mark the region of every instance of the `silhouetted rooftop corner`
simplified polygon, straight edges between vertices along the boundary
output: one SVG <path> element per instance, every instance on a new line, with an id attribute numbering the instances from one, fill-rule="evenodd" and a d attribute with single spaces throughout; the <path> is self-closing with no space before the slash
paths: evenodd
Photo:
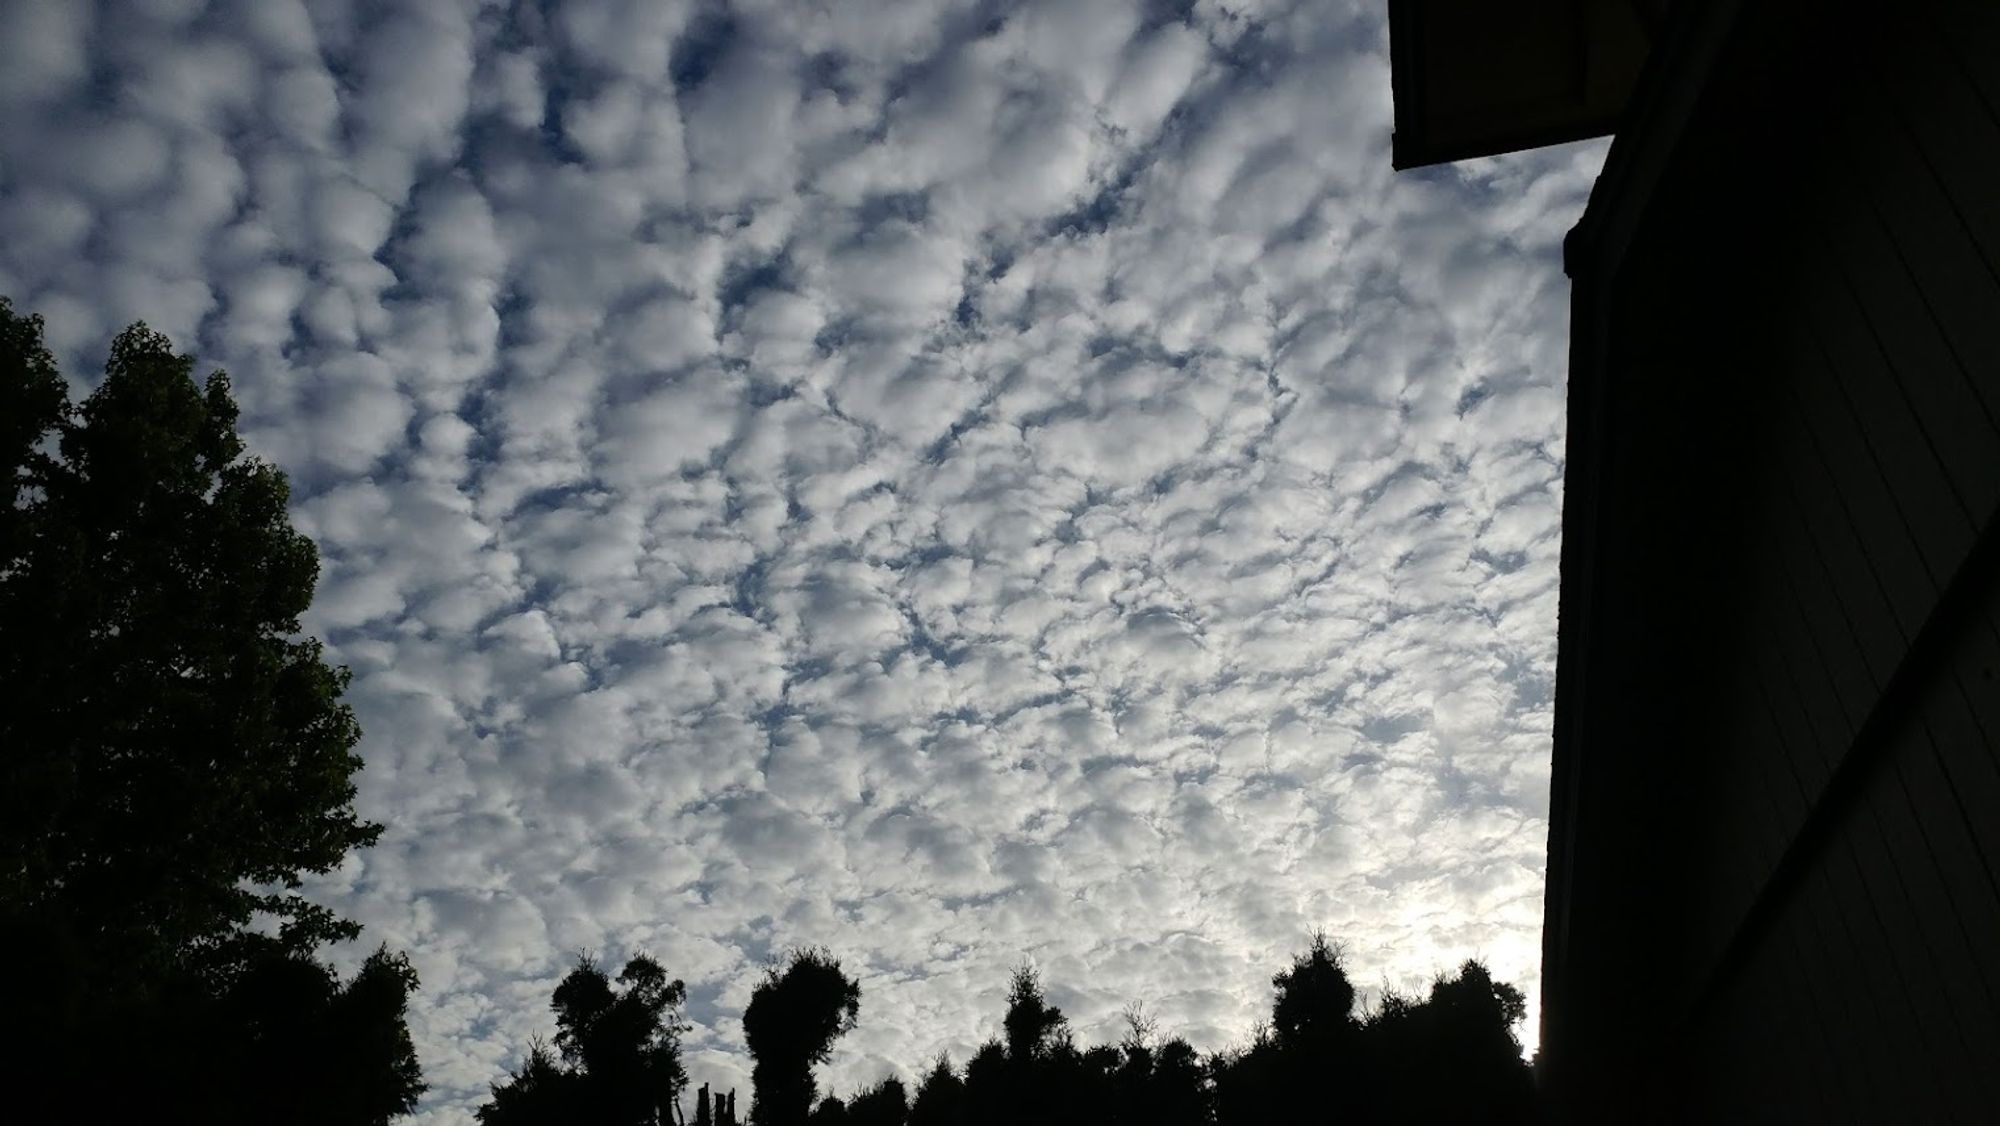
<path id="1" fill-rule="evenodd" d="M 1394 115 L 1393 165 L 1404 169 L 1601 136 L 1616 130 L 1666 14 L 1669 0 L 1389 0 Z"/>

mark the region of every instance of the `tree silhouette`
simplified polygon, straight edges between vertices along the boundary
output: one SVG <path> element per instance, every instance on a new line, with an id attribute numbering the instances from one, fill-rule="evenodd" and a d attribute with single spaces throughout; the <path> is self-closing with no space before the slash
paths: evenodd
<path id="1" fill-rule="evenodd" d="M 520 1069 L 511 1072 L 506 1083 L 493 1085 L 491 1099 L 476 1111 L 477 1121 L 488 1126 L 541 1126 L 571 1121 L 585 1100 L 581 1075 L 564 1067 L 543 1042 L 535 1041 Z"/>
<path id="2" fill-rule="evenodd" d="M 172 1022 L 184 1033 L 197 1026 L 201 1034 L 174 1047 L 161 1043 L 183 1077 L 200 1077 L 187 1101 L 191 1120 L 220 1123 L 288 1122 L 301 1124 L 382 1123 L 413 1108 L 415 1092 L 421 1087 L 417 1061 L 404 1021 L 406 1002 L 417 980 L 406 959 L 379 948 L 344 986 L 326 966 L 261 935 L 245 939 L 215 1002 L 175 1007 Z"/>
<path id="3" fill-rule="evenodd" d="M 629 960 L 617 979 L 619 990 L 594 960 L 583 956 L 553 991 L 552 1006 L 557 1018 L 556 1055 L 539 1043 L 532 1046 L 526 1061 L 477 1113 L 481 1122 L 493 1126 L 520 1126 L 581 1121 L 600 1126 L 652 1126 L 673 1121 L 673 1107 L 687 1079 L 679 1057 L 679 1036 L 690 1027 L 680 1022 L 679 1011 L 686 998 L 684 982 L 670 979 L 652 958 L 640 955 Z"/>
<path id="4" fill-rule="evenodd" d="M 1275 992 L 1272 1025 L 1277 1044 L 1281 1049 L 1317 1054 L 1336 1051 L 1350 1044 L 1358 1029 L 1353 1013 L 1356 993 L 1345 971 L 1340 952 L 1321 931 L 1313 935 L 1306 952 L 1296 957 L 1288 968 L 1272 978 Z"/>
<path id="5" fill-rule="evenodd" d="M 1037 971 L 1027 962 L 1012 971 L 999 1035 L 980 1045 L 960 1073 L 942 1053 L 923 1071 L 913 1097 L 893 1075 L 848 1096 L 820 1095 L 810 1074 L 858 1017 L 859 989 L 823 949 L 799 950 L 784 967 L 769 969 L 753 993 L 743 1024 L 756 1064 L 752 1122 L 845 1126 L 1084 1126 L 1255 1126 L 1299 1122 L 1358 1124 L 1478 1123 L 1521 1126 L 1533 1119 L 1533 1088 L 1512 1027 L 1526 1015 L 1523 995 L 1472 960 L 1436 979 L 1423 999 L 1388 992 L 1364 1019 L 1355 1014 L 1356 995 L 1337 945 L 1318 933 L 1272 980 L 1272 1018 L 1245 1048 L 1204 1057 L 1183 1038 L 1160 1038 L 1157 1022 L 1136 1004 L 1126 1010 L 1127 1032 L 1116 1045 L 1080 1046 L 1061 1010 L 1050 1003 Z M 552 1090 L 557 1107 L 586 1105 L 561 1091 L 568 1071 L 541 1051 L 501 1095 L 527 1100 Z M 605 1010 L 608 987 L 601 978 L 575 976 L 558 992 L 570 1012 L 587 1015 Z M 722 1126 L 732 1118 L 704 1087 L 695 1108 L 694 1126 Z M 558 1041 L 567 1053 L 587 1051 L 584 1025 L 564 1015 Z M 559 1115 L 489 1121 L 610 1121 Z"/>
<path id="6" fill-rule="evenodd" d="M 953 1069 L 948 1056 L 941 1053 L 920 1082 L 907 1118 L 909 1126 L 951 1126 L 963 1120 L 966 1084 Z"/>
<path id="7" fill-rule="evenodd" d="M 1217 1060 L 1214 1095 L 1223 1121 L 1287 1120 L 1325 1115 L 1329 1091 L 1339 1091 L 1344 1102 L 1353 1103 L 1367 1082 L 1360 1044 L 1361 1028 L 1354 1015 L 1356 993 L 1345 970 L 1339 948 L 1323 933 L 1314 933 L 1305 951 L 1271 979 L 1274 992 L 1272 1023 L 1244 1050 Z"/>
<path id="8" fill-rule="evenodd" d="M 1191 1126 L 1209 1121 L 1212 1109 L 1205 1068 L 1197 1052 L 1183 1039 L 1175 1038 L 1154 1046 L 1158 1022 L 1145 1014 L 1143 1006 L 1135 1003 L 1124 1012 L 1128 1030 L 1119 1047 L 1120 1056 L 1114 1068 L 1115 1110 L 1112 1117 L 1120 1121 L 1158 1123 L 1168 1126 Z"/>
<path id="9" fill-rule="evenodd" d="M 360 928 L 298 894 L 304 873 L 326 872 L 381 832 L 353 811 L 358 725 L 340 698 L 348 674 L 325 663 L 319 642 L 296 636 L 317 580 L 317 549 L 287 521 L 288 482 L 278 470 L 244 455 L 227 377 L 217 371 L 197 386 L 192 357 L 176 354 L 165 337 L 136 324 L 113 340 L 102 383 L 76 406 L 41 339 L 41 324 L 0 299 L 0 440 L 12 460 L 12 496 L 0 516 L 0 912 L 0 955 L 35 972 L 12 974 L 0 992 L 12 1028 L 33 1031 L 9 1057 L 26 1079 L 12 1091 L 36 1121 L 103 1120 L 122 1098 L 152 1121 L 186 1114 L 210 1121 L 258 1120 L 257 1090 L 215 1087 L 213 1054 L 294 1062 L 295 1091 L 316 1091 L 308 1048 L 282 1049 L 283 1037 L 316 1032 L 268 1006 L 279 980 L 328 1020 L 376 1020 L 354 1036 L 346 1093 L 310 1101 L 296 1121 L 379 1121 L 412 1105 L 421 1088 L 401 1017 L 415 975 L 384 952 L 345 988 L 309 958 L 320 944 L 357 935 Z M 98 1081 L 106 1043 L 138 1060 L 115 1092 Z"/>
<path id="10" fill-rule="evenodd" d="M 979 1126 L 1014 1122 L 1033 1105 L 1031 1101 L 1040 1092 L 1016 1082 L 1006 1048 L 997 1040 L 989 1039 L 977 1049 L 967 1063 L 964 1082 L 965 1122 Z"/>
<path id="11" fill-rule="evenodd" d="M 1305 952 L 1274 978 L 1273 1024 L 1242 1050 L 1219 1054 L 1208 1063 L 1216 1123 L 1225 1124 L 1317 1120 L 1336 1113 L 1339 1121 L 1357 1123 L 1524 1123 L 1533 1120 L 1533 1084 L 1512 1027 L 1525 1015 L 1524 995 L 1510 985 L 1494 981 L 1482 963 L 1467 961 L 1455 975 L 1437 977 L 1427 998 L 1416 999 L 1388 991 L 1365 1021 L 1353 1016 L 1354 991 L 1341 964 L 1339 949 L 1317 934 Z"/>
<path id="12" fill-rule="evenodd" d="M 856 1095 L 848 1102 L 845 1121 L 851 1126 L 904 1126 L 909 1112 L 909 1103 L 906 1089 L 900 1080 L 891 1075 Z"/>
<path id="13" fill-rule="evenodd" d="M 839 962 L 822 948 L 796 950 L 782 972 L 772 967 L 755 989 L 743 1017 L 744 1033 L 753 1059 L 751 1121 L 754 1126 L 798 1126 L 806 1122 L 816 1093 L 811 1069 L 828 1058 L 834 1041 L 853 1027 L 859 1013 L 860 987 L 843 973 Z"/>
<path id="14" fill-rule="evenodd" d="M 1067 1022 L 1060 1009 L 1048 1004 L 1043 994 L 1037 972 L 1031 964 L 1023 963 L 1016 968 L 1010 982 L 1007 1011 L 1003 1021 L 1009 1059 L 1018 1062 L 1031 1061 L 1046 1055 L 1066 1030 Z"/>
<path id="15" fill-rule="evenodd" d="M 1367 1024 L 1371 1062 L 1377 1084 L 1374 1119 L 1386 1123 L 1456 1122 L 1498 1124 L 1527 1123 L 1534 1119 L 1532 1076 L 1512 1027 L 1525 1016 L 1525 997 L 1516 987 L 1495 981 L 1481 962 L 1468 960 L 1455 975 L 1435 978 L 1428 997 L 1420 1002 L 1394 994 L 1387 995 Z"/>

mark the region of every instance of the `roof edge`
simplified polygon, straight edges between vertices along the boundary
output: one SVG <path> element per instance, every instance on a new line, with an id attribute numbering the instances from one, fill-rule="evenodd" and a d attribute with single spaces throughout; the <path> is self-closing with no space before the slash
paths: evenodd
<path id="1" fill-rule="evenodd" d="M 1720 54 L 1736 25 L 1744 0 L 1679 0 L 1656 42 L 1581 218 L 1564 241 L 1564 272 L 1574 280 L 1586 275 L 1602 278 L 1614 272 L 1651 198 L 1652 190 L 1672 156 Z"/>

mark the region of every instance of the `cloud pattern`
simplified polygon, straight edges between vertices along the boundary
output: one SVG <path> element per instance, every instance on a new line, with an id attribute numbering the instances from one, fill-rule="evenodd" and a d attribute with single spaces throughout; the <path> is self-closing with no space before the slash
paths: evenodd
<path id="1" fill-rule="evenodd" d="M 7 4 L 0 56 L 0 290 L 47 319 L 51 347 L 84 374 L 117 328 L 142 318 L 233 373 L 252 447 L 293 475 L 296 522 L 322 545 L 323 583 L 309 625 L 355 673 L 351 697 L 366 727 L 360 806 L 389 829 L 314 891 L 414 958 L 425 984 L 412 1018 L 431 1091 L 420 1121 L 461 1122 L 549 1019 L 546 994 L 575 952 L 652 952 L 691 985 L 690 1071 L 700 1080 L 745 1084 L 739 1018 L 758 964 L 795 942 L 828 943 L 864 983 L 863 1019 L 825 1075 L 843 1090 L 947 1049 L 960 1059 L 994 1027 L 1010 963 L 1032 956 L 1085 1037 L 1108 1037 L 1132 999 L 1206 1049 L 1241 1040 L 1268 1005 L 1268 976 L 1315 926 L 1344 939 L 1360 982 L 1408 986 L 1470 954 L 1533 990 L 1538 954 L 1560 498 L 1565 296 L 1557 252 L 1603 157 L 1591 144 L 1396 176 L 1389 171 L 1386 33 L 1374 2 L 704 3 L 35 2 Z"/>

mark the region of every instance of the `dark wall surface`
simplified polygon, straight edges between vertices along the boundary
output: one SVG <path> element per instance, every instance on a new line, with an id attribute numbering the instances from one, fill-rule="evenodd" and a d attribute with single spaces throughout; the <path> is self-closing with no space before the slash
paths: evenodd
<path id="1" fill-rule="evenodd" d="M 1992 1121 L 2000 1094 L 2000 524 L 2000 3 L 1940 0 L 1893 4 L 1771 2 L 1680 7 L 1721 13 L 1694 99 L 1645 176 L 1604 176 L 1590 209 L 1627 215 L 1616 243 L 1587 215 L 1571 249 L 1576 299 L 1541 1079 L 1559 1121 Z M 1643 147 L 1646 138 L 1621 133 L 1611 166 Z"/>

